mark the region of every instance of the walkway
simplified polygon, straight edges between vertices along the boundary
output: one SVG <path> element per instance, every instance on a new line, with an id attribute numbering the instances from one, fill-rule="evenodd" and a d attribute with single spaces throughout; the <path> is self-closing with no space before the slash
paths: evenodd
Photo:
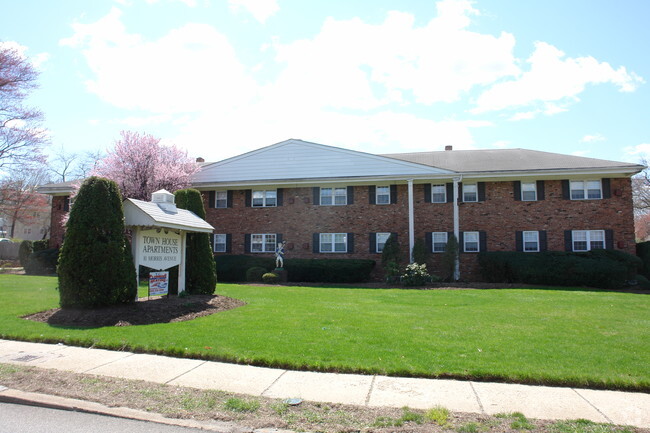
<path id="1" fill-rule="evenodd" d="M 650 394 L 510 384 L 431 379 L 422 379 L 294 371 L 152 355 L 45 344 L 0 340 L 0 362 L 153 382 L 204 389 L 213 389 L 272 398 L 301 398 L 306 400 L 367 406 L 407 407 L 425 409 L 439 405 L 454 411 L 490 414 L 518 411 L 531 418 L 548 419 L 588 419 L 596 422 L 622 424 L 650 429 Z"/>

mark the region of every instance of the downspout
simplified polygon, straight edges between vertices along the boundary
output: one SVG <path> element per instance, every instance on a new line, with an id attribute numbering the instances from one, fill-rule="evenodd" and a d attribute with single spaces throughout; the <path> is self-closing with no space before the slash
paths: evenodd
<path id="1" fill-rule="evenodd" d="M 459 184 L 462 180 L 462 175 L 453 178 L 453 213 L 454 235 L 457 241 L 460 242 L 459 236 L 460 232 L 459 223 Z M 455 259 L 455 263 L 454 280 L 457 281 L 460 279 L 460 254 L 461 246 L 459 243 L 458 247 L 457 252 Z"/>
<path id="2" fill-rule="evenodd" d="M 413 249 L 415 240 L 414 231 L 414 213 L 413 190 L 413 179 L 408 179 L 408 199 L 409 237 L 409 263 L 414 263 L 413 254 Z"/>

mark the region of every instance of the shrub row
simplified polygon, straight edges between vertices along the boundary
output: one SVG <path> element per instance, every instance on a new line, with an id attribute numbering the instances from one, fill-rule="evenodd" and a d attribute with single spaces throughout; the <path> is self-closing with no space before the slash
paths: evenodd
<path id="1" fill-rule="evenodd" d="M 508 252 L 487 252 L 479 253 L 478 259 L 481 273 L 484 280 L 488 282 L 505 283 L 523 283 L 568 286 L 586 286 L 609 289 L 618 289 L 622 287 L 629 281 L 634 280 L 642 263 L 638 257 L 617 250 L 593 250 L 585 253 L 561 252 L 542 252 L 538 253 Z"/>
<path id="2" fill-rule="evenodd" d="M 376 263 L 372 260 L 346 259 L 285 259 L 284 268 L 287 272 L 289 281 L 294 282 L 352 283 L 367 281 Z M 231 282 L 246 281 L 254 275 L 247 275 L 247 271 L 252 268 L 262 268 L 264 272 L 272 271 L 275 267 L 275 262 L 273 258 L 242 255 L 220 255 L 215 258 L 219 280 L 223 282 Z M 261 269 L 255 269 L 255 276 L 260 273 Z"/>
<path id="3" fill-rule="evenodd" d="M 24 264 L 25 273 L 29 275 L 50 275 L 56 273 L 57 263 L 58 262 L 59 250 L 55 248 L 56 249 L 46 249 L 33 252 L 29 255 Z"/>

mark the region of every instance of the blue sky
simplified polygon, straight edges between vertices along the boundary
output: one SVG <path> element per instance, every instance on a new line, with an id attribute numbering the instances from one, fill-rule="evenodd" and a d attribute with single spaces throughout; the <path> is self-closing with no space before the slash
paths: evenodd
<path id="1" fill-rule="evenodd" d="M 441 150 L 448 144 L 458 149 L 524 148 L 634 162 L 650 154 L 650 59 L 648 55 L 650 2 L 642 0 L 575 0 L 479 1 L 369 0 L 350 1 L 258 0 L 75 0 L 49 1 L 26 0 L 6 3 L 0 16 L 0 42 L 17 44 L 41 71 L 40 86 L 28 102 L 44 111 L 53 148 L 76 152 L 109 148 L 122 130 L 146 131 L 187 150 L 190 156 L 215 161 L 290 138 L 295 138 L 374 153 Z"/>

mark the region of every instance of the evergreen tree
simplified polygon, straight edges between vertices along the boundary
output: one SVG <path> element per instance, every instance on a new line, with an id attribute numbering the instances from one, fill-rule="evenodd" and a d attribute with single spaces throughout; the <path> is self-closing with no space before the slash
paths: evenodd
<path id="1" fill-rule="evenodd" d="M 186 262 L 186 290 L 192 294 L 213 294 L 217 283 L 216 267 L 212 250 L 210 243 L 210 236 L 206 233 L 187 233 L 187 239 Z M 178 208 L 190 210 L 202 219 L 205 219 L 206 214 L 203 202 L 199 191 L 195 189 L 184 189 L 175 192 L 175 201 Z"/>
<path id="2" fill-rule="evenodd" d="M 441 265 L 442 271 L 442 278 L 447 281 L 453 281 L 455 277 L 455 274 L 459 249 L 458 242 L 454 234 L 450 234 L 446 245 L 445 250 L 442 255 Z"/>
<path id="3" fill-rule="evenodd" d="M 429 251 L 426 246 L 426 244 L 422 238 L 418 238 L 415 242 L 412 253 L 413 255 L 414 262 L 420 264 L 427 264 L 429 256 Z"/>
<path id="4" fill-rule="evenodd" d="M 69 215 L 64 243 L 61 248 L 58 269 L 60 303 L 62 308 L 93 308 L 123 303 L 134 302 L 137 292 L 136 276 L 129 243 L 124 233 L 124 219 L 121 195 L 115 182 L 100 177 L 90 177 L 81 185 Z"/>

